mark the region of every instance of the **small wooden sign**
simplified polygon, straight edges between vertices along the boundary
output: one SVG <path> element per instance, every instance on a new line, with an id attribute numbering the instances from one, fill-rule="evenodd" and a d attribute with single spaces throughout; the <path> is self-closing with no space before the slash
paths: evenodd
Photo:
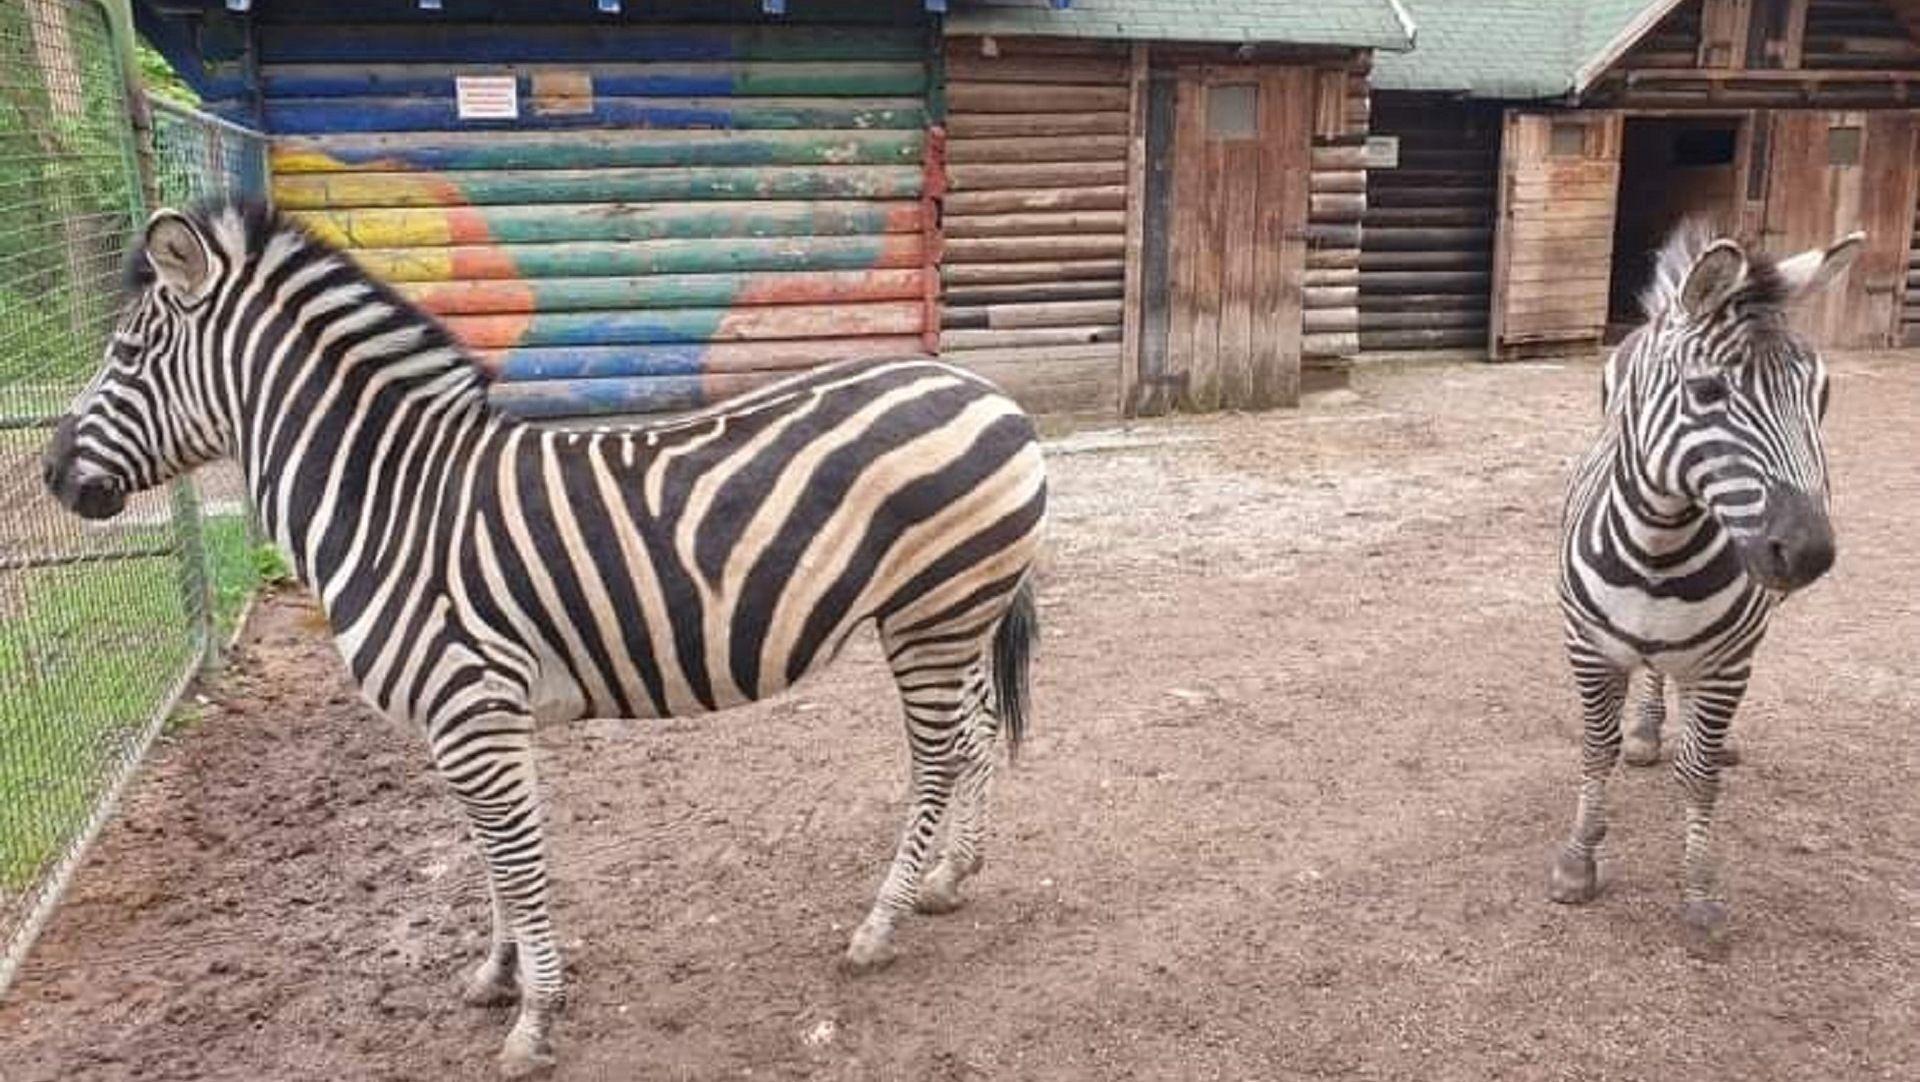
<path id="1" fill-rule="evenodd" d="M 537 71 L 532 74 L 530 94 L 535 115 L 583 115 L 593 113 L 594 93 L 590 73 L 583 71 Z"/>
<path id="2" fill-rule="evenodd" d="M 516 77 L 511 75 L 456 76 L 456 101 L 458 117 L 463 120 L 516 119 L 519 115 L 519 108 Z"/>

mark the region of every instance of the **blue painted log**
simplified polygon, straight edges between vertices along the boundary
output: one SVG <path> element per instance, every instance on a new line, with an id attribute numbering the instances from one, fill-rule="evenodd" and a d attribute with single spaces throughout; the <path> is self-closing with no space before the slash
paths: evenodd
<path id="1" fill-rule="evenodd" d="M 325 135 L 277 139 L 271 156 L 275 174 L 367 171 L 464 171 L 510 169 L 591 169 L 625 167 L 679 167 L 882 164 L 917 165 L 923 157 L 925 136 L 919 129 L 869 132 L 699 131 L 677 132 L 649 131 L 644 138 L 604 131 Z"/>
<path id="2" fill-rule="evenodd" d="M 596 96 L 584 112 L 540 114 L 525 101 L 517 118 L 494 120 L 461 119 L 452 98 L 289 98 L 268 100 L 263 110 L 267 129 L 277 134 L 317 134 L 347 132 L 558 129 L 604 127 L 743 130 L 920 129 L 927 123 L 921 98 L 780 99 L 674 98 L 615 98 Z"/>
<path id="3" fill-rule="evenodd" d="M 928 45 L 922 30 L 866 26 L 755 26 L 609 25 L 567 26 L 456 24 L 380 26 L 323 23 L 318 25 L 261 28 L 261 56 L 263 63 L 464 63 L 773 60 L 851 61 L 924 59 Z"/>
<path id="4" fill-rule="evenodd" d="M 926 68 L 920 62 L 787 63 L 745 63 L 723 62 L 659 65 L 613 65 L 590 68 L 592 94 L 607 97 L 711 97 L 800 96 L 859 97 L 918 96 L 926 87 Z M 457 76 L 465 74 L 507 75 L 493 67 L 423 65 L 277 65 L 262 71 L 262 90 L 267 99 L 297 98 L 404 97 L 453 98 Z M 514 73 L 523 105 L 535 101 L 534 76 L 523 70 Z"/>

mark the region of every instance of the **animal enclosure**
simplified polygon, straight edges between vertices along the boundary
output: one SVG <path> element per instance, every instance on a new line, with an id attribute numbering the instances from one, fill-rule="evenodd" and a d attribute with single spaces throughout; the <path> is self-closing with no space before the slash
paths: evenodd
<path id="1" fill-rule="evenodd" d="M 1546 901 L 1546 864 L 1565 830 L 1580 733 L 1552 589 L 1557 506 L 1567 465 L 1596 425 L 1597 365 L 1433 365 L 1359 372 L 1356 400 L 1285 414 L 1086 431 L 1051 442 L 1055 555 L 1042 583 L 1033 729 L 1018 766 L 1000 777 L 985 866 L 960 914 L 902 925 L 902 958 L 889 972 L 853 981 L 833 965 L 892 839 L 903 782 L 898 713 L 878 651 L 862 638 L 816 686 L 738 714 L 672 723 L 586 722 L 543 732 L 559 884 L 556 916 L 575 980 L 558 1079 L 623 1077 L 640 1068 L 667 1078 L 1290 1078 L 1294 1077 L 1711 1079 L 1904 1078 L 1920 1060 L 1920 1002 L 1908 990 L 1919 959 L 1920 809 L 1912 797 L 1920 690 L 1910 665 L 1920 607 L 1898 584 L 1920 580 L 1920 555 L 1901 541 L 1920 505 L 1907 420 L 1920 411 L 1920 364 L 1894 355 L 1837 358 L 1829 434 L 1841 555 L 1834 573 L 1779 613 L 1736 730 L 1747 758 L 1729 777 L 1723 855 L 1737 922 L 1731 959 L 1709 967 L 1686 961 L 1675 923 L 1682 799 L 1666 768 L 1620 774 L 1602 897 L 1576 911 Z M 360 705 L 305 603 L 288 597 L 269 605 L 200 723 L 168 739 L 0 1009 L 0 1056 L 11 1082 L 176 1077 L 489 1077 L 501 1016 L 458 1006 L 452 989 L 488 933 L 481 869 L 418 744 Z"/>

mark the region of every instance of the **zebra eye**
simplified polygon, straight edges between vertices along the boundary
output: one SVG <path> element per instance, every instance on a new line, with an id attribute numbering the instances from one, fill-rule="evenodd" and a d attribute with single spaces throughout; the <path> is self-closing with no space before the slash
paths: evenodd
<path id="1" fill-rule="evenodd" d="M 1729 392 L 1726 382 L 1718 377 L 1703 377 L 1686 380 L 1686 388 L 1689 396 L 1699 408 L 1708 408 L 1721 404 L 1727 399 Z"/>

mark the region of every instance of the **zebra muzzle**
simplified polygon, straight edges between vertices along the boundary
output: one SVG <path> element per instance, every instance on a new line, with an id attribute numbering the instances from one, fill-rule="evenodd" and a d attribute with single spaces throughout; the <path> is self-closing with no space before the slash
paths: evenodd
<path id="1" fill-rule="evenodd" d="M 72 415 L 61 417 L 42 456 L 43 481 L 50 492 L 67 509 L 87 519 L 100 520 L 115 517 L 124 507 L 126 498 L 121 486 L 108 476 L 84 471 L 79 459 L 75 435 L 76 421 Z"/>
<path id="2" fill-rule="evenodd" d="M 1767 491 L 1765 526 L 1741 547 L 1749 571 L 1767 587 L 1785 592 L 1795 591 L 1816 581 L 1834 566 L 1836 550 L 1830 519 L 1824 507 L 1806 492 L 1794 486 L 1774 485 Z"/>

